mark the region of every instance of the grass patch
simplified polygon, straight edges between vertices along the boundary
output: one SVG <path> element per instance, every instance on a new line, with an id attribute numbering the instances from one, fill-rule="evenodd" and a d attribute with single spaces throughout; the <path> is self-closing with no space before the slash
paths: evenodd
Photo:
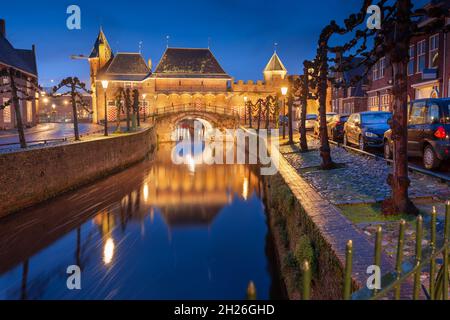
<path id="1" fill-rule="evenodd" d="M 381 209 L 381 203 L 372 203 L 368 204 L 346 205 L 340 205 L 338 206 L 344 215 L 355 224 L 361 223 L 372 222 L 379 222 L 400 221 L 402 218 L 406 221 L 413 221 L 417 218 L 412 215 L 403 214 L 397 215 L 390 215 L 386 216 L 382 214 Z"/>

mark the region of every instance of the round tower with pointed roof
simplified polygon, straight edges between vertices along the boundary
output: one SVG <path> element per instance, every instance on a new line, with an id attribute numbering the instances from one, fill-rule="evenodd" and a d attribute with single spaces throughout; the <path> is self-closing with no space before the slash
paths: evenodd
<path id="1" fill-rule="evenodd" d="M 114 56 L 111 48 L 101 27 L 93 48 L 88 58 L 90 67 L 90 75 L 91 89 L 93 97 L 97 96 L 96 95 L 96 82 L 98 73 Z M 93 116 L 93 122 L 97 123 L 99 119 L 98 116 L 97 99 L 93 98 L 92 100 Z"/>
<path id="2" fill-rule="evenodd" d="M 285 78 L 287 74 L 287 70 L 281 61 L 281 60 L 275 51 L 265 68 L 263 72 L 265 82 L 271 84 L 280 82 L 285 79 Z"/>

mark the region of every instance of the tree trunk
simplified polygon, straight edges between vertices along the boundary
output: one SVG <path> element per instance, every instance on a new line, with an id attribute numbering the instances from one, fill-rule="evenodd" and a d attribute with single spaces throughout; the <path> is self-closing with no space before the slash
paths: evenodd
<path id="1" fill-rule="evenodd" d="M 293 94 L 290 94 L 288 100 L 288 138 L 289 136 L 288 144 L 292 144 L 294 143 L 293 138 L 293 123 L 292 110 L 293 98 Z"/>
<path id="2" fill-rule="evenodd" d="M 249 123 L 249 127 L 252 128 L 252 106 L 249 102 L 248 105 L 248 111 Z"/>
<path id="3" fill-rule="evenodd" d="M 270 103 L 268 99 L 266 101 L 266 128 L 268 131 L 270 124 Z"/>
<path id="4" fill-rule="evenodd" d="M 19 140 L 21 148 L 25 149 L 27 146 L 22 119 L 19 100 L 14 75 L 14 71 L 11 69 L 9 69 L 9 78 L 11 86 L 11 91 L 12 97 L 11 101 L 15 112 L 16 118 L 17 128 L 19 136 Z"/>
<path id="5" fill-rule="evenodd" d="M 328 65 L 327 61 L 328 51 L 326 47 L 328 42 L 327 40 L 320 49 L 320 71 L 318 87 L 319 99 L 320 128 L 320 141 L 321 145 L 320 150 L 320 154 L 322 158 L 322 162 L 321 167 L 326 170 L 336 167 L 332 160 L 331 155 L 328 137 L 326 117 L 326 109 L 327 87 L 327 79 Z"/>
<path id="6" fill-rule="evenodd" d="M 259 105 L 258 112 L 258 121 L 257 130 L 259 133 L 260 127 L 261 118 L 262 110 L 262 105 L 261 101 L 258 101 L 257 104 Z"/>
<path id="7" fill-rule="evenodd" d="M 383 212 L 386 214 L 394 214 L 405 213 L 418 214 L 417 208 L 413 205 L 408 196 L 408 189 L 410 182 L 408 175 L 407 140 L 407 117 L 408 113 L 407 92 L 407 66 L 409 59 L 409 45 L 411 37 L 410 25 L 411 21 L 410 14 L 411 0 L 398 0 L 396 4 L 397 8 L 396 18 L 397 24 L 396 32 L 391 40 L 390 46 L 391 50 L 388 56 L 393 68 L 393 77 L 394 81 L 393 92 L 394 97 L 393 106 L 392 131 L 393 149 L 393 172 L 388 177 L 388 183 L 392 189 L 392 198 L 384 201 L 383 206 Z"/>
<path id="8" fill-rule="evenodd" d="M 300 127 L 300 147 L 303 152 L 309 151 L 308 150 L 308 148 L 306 132 L 306 125 L 307 103 L 309 90 L 308 85 L 309 87 L 308 80 L 308 70 L 305 66 L 304 71 L 303 80 L 303 84 L 301 90 L 301 117 L 300 122 L 301 120 Z"/>
<path id="9" fill-rule="evenodd" d="M 71 99 L 72 105 L 73 119 L 74 129 L 75 141 L 79 141 L 80 139 L 79 134 L 78 119 L 77 114 L 77 110 L 75 94 L 75 90 L 76 90 L 74 85 L 72 85 L 72 94 Z"/>

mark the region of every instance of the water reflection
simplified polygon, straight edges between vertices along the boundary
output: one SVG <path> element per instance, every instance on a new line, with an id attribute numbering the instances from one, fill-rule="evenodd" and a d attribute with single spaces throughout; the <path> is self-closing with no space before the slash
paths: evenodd
<path id="1" fill-rule="evenodd" d="M 260 179 L 249 166 L 241 165 L 196 165 L 194 175 L 190 167 L 175 165 L 170 161 L 171 144 L 160 149 L 155 162 L 144 162 L 116 175 L 16 215 L 0 220 L 0 299 L 245 299 L 245 290 L 249 281 L 255 281 L 259 298 L 279 297 L 278 284 L 272 278 L 267 242 L 268 234 L 263 205 L 260 199 Z M 67 267 L 74 264 L 80 266 L 82 272 L 81 291 L 69 291 L 66 286 Z"/>

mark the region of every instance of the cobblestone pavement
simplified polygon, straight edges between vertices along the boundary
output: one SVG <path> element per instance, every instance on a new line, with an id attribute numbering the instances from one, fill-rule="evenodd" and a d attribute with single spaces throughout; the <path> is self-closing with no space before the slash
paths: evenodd
<path id="1" fill-rule="evenodd" d="M 390 196 L 390 188 L 387 184 L 386 179 L 392 168 L 385 161 L 368 156 L 359 155 L 333 145 L 330 146 L 333 162 L 345 165 L 341 168 L 330 170 L 322 170 L 318 167 L 321 163 L 321 158 L 319 153 L 317 140 L 309 140 L 309 146 L 311 151 L 304 153 L 300 153 L 297 145 L 292 146 L 286 145 L 281 145 L 280 151 L 288 161 L 297 171 L 300 175 L 312 185 L 319 194 L 330 201 L 334 204 L 348 204 L 378 202 Z M 411 184 L 410 189 L 410 194 L 411 198 L 429 197 L 435 197 L 443 200 L 450 198 L 450 189 L 448 184 L 439 182 L 437 179 L 417 173 L 410 173 Z"/>

